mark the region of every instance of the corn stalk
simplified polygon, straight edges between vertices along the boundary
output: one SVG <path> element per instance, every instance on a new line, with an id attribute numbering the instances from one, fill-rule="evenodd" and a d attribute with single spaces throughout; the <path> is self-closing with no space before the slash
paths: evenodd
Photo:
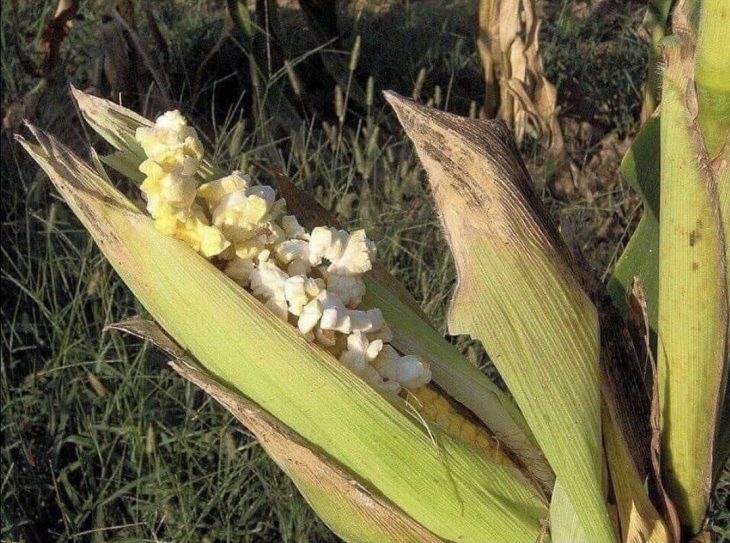
<path id="1" fill-rule="evenodd" d="M 501 118 L 513 132 L 518 145 L 523 141 L 525 134 L 541 141 L 548 148 L 547 175 L 551 189 L 555 193 L 567 197 L 574 189 L 568 158 L 558 117 L 556 88 L 545 78 L 539 48 L 539 32 L 541 23 L 535 0 L 479 0 L 479 27 L 477 43 L 484 74 L 486 97 L 480 113 L 482 118 Z"/>
<path id="2" fill-rule="evenodd" d="M 728 284 L 726 268 L 727 245 L 723 217 L 728 212 L 728 133 L 728 79 L 730 67 L 724 47 L 728 46 L 727 25 L 730 21 L 730 6 L 725 2 L 703 2 L 697 46 L 689 22 L 688 6 L 681 1 L 673 16 L 674 39 L 666 44 L 661 121 L 661 203 L 659 249 L 658 333 L 659 389 L 662 413 L 663 447 L 667 461 L 665 467 L 670 490 L 679 508 L 683 522 L 693 534 L 701 528 L 708 506 L 713 474 L 713 452 L 728 371 Z"/>

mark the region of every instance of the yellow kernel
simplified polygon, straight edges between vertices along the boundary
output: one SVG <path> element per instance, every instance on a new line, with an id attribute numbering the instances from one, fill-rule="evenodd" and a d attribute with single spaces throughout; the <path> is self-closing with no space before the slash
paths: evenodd
<path id="1" fill-rule="evenodd" d="M 461 431 L 461 436 L 462 440 L 468 443 L 473 444 L 475 443 L 477 436 L 477 428 L 470 422 L 466 421 L 462 426 Z"/>

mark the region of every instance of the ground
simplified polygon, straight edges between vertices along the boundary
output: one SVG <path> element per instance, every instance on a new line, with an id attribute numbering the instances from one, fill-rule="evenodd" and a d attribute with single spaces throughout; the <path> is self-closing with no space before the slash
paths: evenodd
<path id="1" fill-rule="evenodd" d="M 233 417 L 165 367 L 164 358 L 143 344 L 102 330 L 106 324 L 143 311 L 38 170 L 5 130 L 2 136 L 2 434 L 2 541 L 336 541 L 286 479 Z M 300 76 L 307 91 L 306 106 L 296 102 L 295 84 L 284 70 L 276 76 L 298 111 L 296 136 L 283 138 L 264 121 L 251 122 L 255 100 L 243 90 L 248 71 L 239 41 L 229 40 L 199 75 L 201 61 L 223 30 L 224 3 L 184 0 L 155 7 L 154 14 L 169 49 L 164 81 L 170 99 L 193 119 L 221 166 L 245 168 L 264 181 L 268 167 L 278 166 L 347 224 L 363 226 L 377 243 L 380 257 L 410 290 L 440 328 L 455 276 L 418 160 L 379 94 L 388 88 L 463 115 L 483 100 L 483 85 L 474 42 L 476 18 L 474 2 L 354 2 L 341 6 L 342 42 L 328 45 L 329 57 L 348 65 L 356 35 L 362 36 L 359 63 L 339 104 L 333 86 L 317 85 L 317 67 L 305 53 L 317 44 L 294 3 L 281 3 L 282 46 L 302 62 Z M 647 48 L 639 33 L 643 5 L 619 3 L 592 17 L 580 3 L 556 2 L 546 14 L 541 39 L 546 76 L 557 85 L 563 127 L 578 189 L 569 199 L 555 198 L 546 187 L 543 147 L 527 140 L 521 150 L 545 203 L 571 244 L 581 247 L 602 279 L 608 275 L 640 215 L 640 203 L 618 174 L 617 165 L 637 127 Z M 102 53 L 96 36 L 102 21 L 101 2 L 87 2 L 62 48 L 62 71 L 31 113 L 32 120 L 81 151 L 86 142 L 99 143 L 80 122 L 67 96 L 67 80 L 84 89 L 94 84 L 93 65 Z M 56 4 L 48 0 L 2 10 L 2 77 L 4 114 L 38 82 L 27 70 L 28 62 L 38 64 L 37 42 Z M 727 474 L 718 489 L 713 524 L 728 539 L 728 513 L 719 505 L 730 491 Z M 453 339 L 472 360 L 494 374 L 479 343 L 462 338 Z M 149 115 L 160 112 L 153 95 L 138 99 L 134 105 Z M 372 100 L 357 101 L 358 89 L 366 91 L 372 76 Z M 341 130 L 337 113 L 347 107 Z"/>

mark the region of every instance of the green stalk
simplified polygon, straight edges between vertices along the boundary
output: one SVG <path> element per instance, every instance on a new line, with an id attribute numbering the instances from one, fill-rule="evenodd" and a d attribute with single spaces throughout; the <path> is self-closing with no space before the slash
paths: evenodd
<path id="1" fill-rule="evenodd" d="M 722 152 L 727 153 L 727 148 L 730 144 L 729 136 L 730 132 L 730 30 L 730 3 L 726 0 L 706 0 L 701 3 L 694 76 L 697 93 L 699 124 L 710 159 L 714 160 Z"/>
<path id="2" fill-rule="evenodd" d="M 707 148 L 710 159 L 713 163 L 716 174 L 718 196 L 720 200 L 720 212 L 724 235 L 724 251 L 726 279 L 726 291 L 730 293 L 730 236 L 727 229 L 730 224 L 730 154 L 730 52 L 730 1 L 707 0 L 702 3 L 699 25 L 699 31 L 695 64 L 695 76 L 698 98 L 698 120 Z M 718 434 L 718 443 L 714 461 L 714 471 L 716 475 L 730 453 L 730 397 L 727 393 L 728 368 L 726 366 L 723 387 L 724 400 Z M 726 335 L 730 339 L 730 328 Z"/>
<path id="3" fill-rule="evenodd" d="M 661 124 L 661 183 L 659 261 L 658 370 L 665 472 L 670 493 L 678 507 L 682 523 L 694 533 L 700 531 L 707 509 L 712 478 L 712 456 L 726 366 L 726 340 L 728 311 L 722 226 L 716 174 L 711 165 L 697 121 L 697 99 L 693 78 L 693 37 L 679 29 L 675 19 L 675 37 L 666 45 Z M 714 78 L 708 76 L 706 82 L 713 84 Z"/>

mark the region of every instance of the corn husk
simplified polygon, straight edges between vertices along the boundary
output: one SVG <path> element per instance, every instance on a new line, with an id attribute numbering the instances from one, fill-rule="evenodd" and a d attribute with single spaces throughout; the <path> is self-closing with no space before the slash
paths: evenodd
<path id="1" fill-rule="evenodd" d="M 614 529 L 605 505 L 603 489 L 600 407 L 599 342 L 597 311 L 578 282 L 564 246 L 531 187 L 529 176 L 503 123 L 466 119 L 418 105 L 389 92 L 386 96 L 414 144 L 429 177 L 432 192 L 457 265 L 458 281 L 448 318 L 450 333 L 468 333 L 482 341 L 522 410 L 591 542 L 615 541 Z"/>
<path id="2" fill-rule="evenodd" d="M 251 431 L 268 454 L 293 481 L 304 497 L 323 520 L 347 541 L 419 542 L 436 543 L 443 541 L 418 524 L 368 486 L 367 482 L 355 479 L 323 453 L 315 451 L 312 446 L 254 403 L 212 378 L 178 345 L 155 323 L 138 317 L 110 325 L 106 329 L 114 329 L 148 340 L 173 358 L 169 365 L 177 373 L 203 390 L 218 402 Z"/>

